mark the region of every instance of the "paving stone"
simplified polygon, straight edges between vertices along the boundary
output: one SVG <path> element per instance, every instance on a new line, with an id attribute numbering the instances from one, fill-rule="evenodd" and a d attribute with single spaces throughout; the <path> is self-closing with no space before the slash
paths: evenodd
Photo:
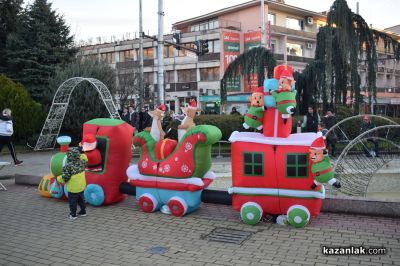
<path id="1" fill-rule="evenodd" d="M 299 229 L 271 224 L 261 223 L 256 226 L 249 226 L 242 223 L 237 212 L 233 211 L 230 206 L 224 206 L 213 204 L 203 204 L 202 208 L 194 213 L 182 218 L 177 218 L 159 213 L 144 213 L 138 210 L 136 201 L 132 196 L 121 203 L 99 208 L 88 207 L 88 216 L 71 222 L 66 217 L 68 210 L 67 202 L 59 200 L 44 198 L 39 196 L 35 187 L 15 186 L 12 180 L 4 180 L 9 191 L 0 191 L 0 244 L 0 264 L 53 265 L 219 265 L 342 265 L 354 264 L 379 265 L 385 264 L 392 265 L 400 264 L 400 241 L 400 219 L 346 214 L 322 213 L 305 228 Z M 375 256 L 323 256 L 321 245 L 328 246 L 385 246 L 388 254 Z M 254 232 L 252 236 L 240 245 L 215 242 L 205 240 L 201 237 L 208 234 L 217 227 Z M 148 250 L 154 247 L 165 247 L 169 250 L 161 255 L 151 254 Z"/>

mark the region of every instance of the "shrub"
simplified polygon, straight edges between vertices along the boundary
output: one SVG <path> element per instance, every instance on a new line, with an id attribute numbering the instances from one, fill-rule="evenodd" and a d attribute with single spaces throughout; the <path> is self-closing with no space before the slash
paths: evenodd
<path id="1" fill-rule="evenodd" d="M 199 115 L 201 116 L 196 116 L 194 121 L 197 125 L 204 124 L 213 125 L 217 127 L 221 130 L 222 134 L 222 139 L 220 140 L 228 140 L 230 136 L 233 131 L 239 130 L 243 122 L 243 117 L 238 115 Z"/>
<path id="2" fill-rule="evenodd" d="M 13 137 L 17 142 L 28 141 L 33 136 L 37 136 L 40 132 L 41 127 L 44 121 L 45 115 L 39 103 L 33 101 L 31 97 L 23 85 L 14 82 L 5 76 L 0 74 L 0 109 L 9 108 L 12 110 L 12 115 L 14 127 L 14 132 Z"/>

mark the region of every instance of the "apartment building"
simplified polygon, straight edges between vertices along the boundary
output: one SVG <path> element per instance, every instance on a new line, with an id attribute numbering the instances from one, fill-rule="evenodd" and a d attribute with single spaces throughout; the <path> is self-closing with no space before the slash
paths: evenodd
<path id="1" fill-rule="evenodd" d="M 196 56 L 192 53 L 182 50 L 176 50 L 173 46 L 165 45 L 164 50 L 164 67 L 165 103 L 173 110 L 178 111 L 180 106 L 188 102 L 195 97 L 203 110 L 210 113 L 218 113 L 220 109 L 218 103 L 220 96 L 220 81 L 227 66 L 241 53 L 261 44 L 261 4 L 259 0 L 254 0 L 174 23 L 173 29 L 181 32 L 181 43 L 191 48 L 196 40 L 208 40 L 209 53 L 201 56 Z M 314 58 L 317 30 L 326 23 L 326 15 L 285 4 L 283 0 L 265 1 L 264 11 L 265 17 L 265 44 L 274 53 L 278 63 L 286 62 L 298 71 L 302 71 L 308 62 Z M 119 79 L 138 71 L 139 39 L 129 40 L 81 47 L 80 52 L 82 56 L 103 59 L 116 69 Z M 145 105 L 151 105 L 157 89 L 157 43 L 150 39 L 144 39 L 144 58 Z M 224 111 L 229 112 L 234 105 L 242 114 L 247 111 L 248 96 L 257 83 L 253 78 L 249 84 L 246 77 L 240 77 L 228 87 L 228 103 Z M 392 76 L 397 75 L 390 83 L 379 83 L 380 89 L 392 87 L 395 93 L 400 89 L 397 72 L 393 70 Z M 163 39 L 171 41 L 172 35 L 165 35 Z M 386 80 L 387 74 L 381 78 Z M 131 101 L 135 101 L 136 95 Z"/>

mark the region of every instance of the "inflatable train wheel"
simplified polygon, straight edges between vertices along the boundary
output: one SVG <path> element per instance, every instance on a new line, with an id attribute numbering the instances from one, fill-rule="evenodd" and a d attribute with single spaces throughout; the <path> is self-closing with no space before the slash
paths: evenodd
<path id="1" fill-rule="evenodd" d="M 296 228 L 301 228 L 308 224 L 308 223 L 310 219 L 310 214 L 309 210 L 305 207 L 301 205 L 294 205 L 289 208 L 287 212 L 287 216 L 289 224 Z"/>
<path id="2" fill-rule="evenodd" d="M 100 185 L 94 184 L 88 184 L 84 192 L 84 197 L 86 201 L 90 204 L 95 206 L 99 206 L 103 204 L 104 200 L 104 192 Z"/>
<path id="3" fill-rule="evenodd" d="M 173 216 L 180 217 L 184 216 L 187 212 L 188 208 L 186 201 L 180 197 L 175 196 L 169 199 L 167 206 L 168 205 L 170 211 Z"/>
<path id="4" fill-rule="evenodd" d="M 262 209 L 260 205 L 254 202 L 248 202 L 244 204 L 243 204 L 241 208 L 240 213 L 242 221 L 246 224 L 253 225 L 257 224 L 261 219 L 262 215 Z"/>
<path id="5" fill-rule="evenodd" d="M 158 205 L 158 201 L 157 200 L 152 194 L 148 193 L 144 193 L 139 197 L 138 202 L 139 208 L 143 211 L 149 213 L 153 212 L 157 209 Z"/>

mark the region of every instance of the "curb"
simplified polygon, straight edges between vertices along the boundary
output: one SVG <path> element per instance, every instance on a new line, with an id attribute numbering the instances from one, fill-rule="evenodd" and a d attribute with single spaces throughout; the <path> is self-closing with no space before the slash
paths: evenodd
<path id="1" fill-rule="evenodd" d="M 25 175 L 15 174 L 14 176 L 15 180 L 15 184 L 19 185 L 23 185 L 38 186 L 42 178 L 41 176 Z"/>

